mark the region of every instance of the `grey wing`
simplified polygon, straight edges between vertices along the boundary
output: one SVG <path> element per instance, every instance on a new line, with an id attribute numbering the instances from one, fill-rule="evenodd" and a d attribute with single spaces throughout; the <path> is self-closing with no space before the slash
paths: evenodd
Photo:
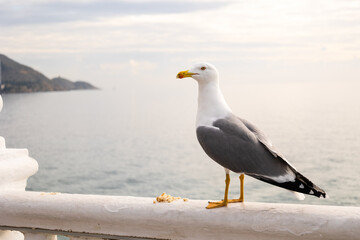
<path id="1" fill-rule="evenodd" d="M 288 162 L 281 152 L 274 146 L 269 138 L 258 128 L 255 125 L 248 121 L 244 119 L 238 118 L 241 122 L 243 122 L 246 127 L 253 133 L 254 133 L 260 143 L 261 142 L 275 157 L 279 157 L 295 170 L 296 170 L 296 168 Z"/>
<path id="2" fill-rule="evenodd" d="M 286 159 L 284 157 L 276 147 L 274 146 L 273 145 L 270 139 L 258 128 L 255 125 L 244 119 L 239 118 L 240 121 L 253 133 L 254 133 L 257 138 L 276 158 L 278 156 L 282 158 L 282 159 Z"/>
<path id="3" fill-rule="evenodd" d="M 231 116 L 226 118 L 217 120 L 213 123 L 213 127 L 202 126 L 197 128 L 197 136 L 200 143 L 204 150 L 211 158 L 224 167 L 236 172 L 242 172 L 253 175 L 259 175 L 273 177 L 288 176 L 289 180 L 294 178 L 295 176 L 287 162 L 278 159 L 268 147 L 259 140 L 257 135 L 246 126 L 245 123 L 235 116 Z"/>
<path id="4" fill-rule="evenodd" d="M 308 179 L 298 172 L 283 158 L 280 152 L 272 145 L 270 140 L 258 129 L 253 125 L 245 120 L 240 119 L 233 115 L 226 118 L 216 120 L 212 126 L 201 126 L 197 128 L 197 136 L 200 143 L 204 150 L 211 158 L 224 167 L 234 172 L 243 173 L 274 185 L 295 191 L 320 197 L 326 197 L 326 192 L 314 184 Z"/>

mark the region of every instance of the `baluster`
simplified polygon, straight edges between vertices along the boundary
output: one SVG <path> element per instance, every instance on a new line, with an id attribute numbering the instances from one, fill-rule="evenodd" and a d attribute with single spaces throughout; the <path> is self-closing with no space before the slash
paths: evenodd
<path id="1" fill-rule="evenodd" d="M 0 150 L 1 154 L 0 163 L 0 192 L 5 191 L 13 190 L 20 191 L 25 191 L 25 189 L 28 177 L 34 175 L 38 170 L 38 165 L 37 161 L 29 157 L 27 149 L 7 149 L 5 143 L 5 139 L 0 136 Z M 0 96 L 0 113 L 3 105 L 1 94 Z M 0 218 L 4 216 L 0 216 Z"/>
<path id="2" fill-rule="evenodd" d="M 5 140 L 4 138 L 0 136 L 0 150 L 7 148 L 5 146 Z M 0 96 L 0 112 L 1 112 L 3 105 L 3 101 L 1 95 Z M 0 84 L 0 89 L 1 87 L 1 82 Z M 0 78 L 1 80 L 1 76 L 0 74 Z"/>
<path id="3" fill-rule="evenodd" d="M 0 239 L 3 240 L 24 240 L 24 236 L 21 232 L 8 230 L 0 230 Z"/>
<path id="4" fill-rule="evenodd" d="M 69 240 L 106 240 L 108 239 L 100 238 L 89 237 L 73 236 L 67 236 L 71 239 Z"/>
<path id="5" fill-rule="evenodd" d="M 48 234 L 46 233 L 36 233 L 24 232 L 25 240 L 57 240 L 57 235 Z"/>

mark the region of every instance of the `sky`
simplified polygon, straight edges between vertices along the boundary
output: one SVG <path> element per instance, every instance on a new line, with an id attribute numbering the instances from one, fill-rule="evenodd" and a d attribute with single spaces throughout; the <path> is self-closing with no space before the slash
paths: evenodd
<path id="1" fill-rule="evenodd" d="M 360 74 L 360 0 L 323 0 L 313 1 L 278 0 L 226 1 L 220 0 L 156 1 L 134 0 L 130 1 L 106 0 L 53 1 L 49 0 L 0 0 L 0 52 L 19 62 L 32 67 L 50 78 L 60 76 L 73 80 L 85 80 L 103 89 L 122 87 L 129 83 L 150 83 L 156 86 L 175 78 L 177 72 L 187 69 L 194 63 L 201 61 L 211 62 L 217 67 L 224 84 L 275 82 L 358 81 Z"/>

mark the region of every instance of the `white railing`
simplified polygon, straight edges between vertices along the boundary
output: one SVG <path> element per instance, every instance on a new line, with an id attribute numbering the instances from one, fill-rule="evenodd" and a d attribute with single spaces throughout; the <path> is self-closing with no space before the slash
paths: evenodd
<path id="1" fill-rule="evenodd" d="M 171 203 L 160 203 L 154 204 L 152 198 L 146 198 L 68 194 L 58 194 L 34 192 L 7 192 L 0 195 L 0 225 L 2 229 L 20 231 L 28 235 L 26 239 L 39 239 L 31 237 L 36 233 L 48 237 L 40 239 L 53 239 L 49 237 L 58 234 L 73 237 L 95 237 L 99 239 L 140 239 L 144 238 L 161 239 L 320 239 L 360 239 L 360 212 L 358 208 L 352 207 L 344 207 L 257 203 L 233 204 L 226 208 L 211 210 L 204 209 L 208 202 L 203 200 L 178 201 Z"/>
<path id="2" fill-rule="evenodd" d="M 0 240 L 55 240 L 60 235 L 72 240 L 79 239 L 208 239 L 309 239 L 360 239 L 360 207 L 350 207 L 282 204 L 254 203 L 250 202 L 231 204 L 226 208 L 206 210 L 207 201 L 203 200 L 176 201 L 171 203 L 154 203 L 154 198 L 142 198 L 122 196 L 108 196 L 34 192 L 25 191 L 26 182 L 28 177 L 36 173 L 38 166 L 37 162 L 28 156 L 27 150 L 21 149 L 6 149 L 5 140 L 0 136 Z"/>

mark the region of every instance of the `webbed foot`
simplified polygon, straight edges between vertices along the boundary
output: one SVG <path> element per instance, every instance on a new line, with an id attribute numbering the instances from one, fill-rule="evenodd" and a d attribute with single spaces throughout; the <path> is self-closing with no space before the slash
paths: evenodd
<path id="1" fill-rule="evenodd" d="M 223 201 L 219 201 L 217 202 L 209 202 L 208 206 L 205 208 L 210 209 L 222 207 L 226 207 L 227 206 L 227 202 Z"/>

